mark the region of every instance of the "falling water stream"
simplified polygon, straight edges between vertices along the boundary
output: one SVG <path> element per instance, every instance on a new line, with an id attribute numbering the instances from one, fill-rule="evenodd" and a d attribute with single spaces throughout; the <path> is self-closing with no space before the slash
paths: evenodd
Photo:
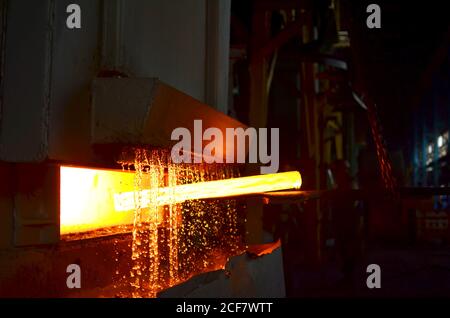
<path id="1" fill-rule="evenodd" d="M 177 185 L 237 177 L 239 173 L 236 167 L 228 165 L 172 164 L 169 153 L 163 150 L 132 149 L 124 153 L 124 159 L 120 161 L 124 169 L 134 168 L 135 206 L 132 240 L 131 267 L 129 278 L 133 297 L 155 297 L 159 291 L 184 281 L 201 272 L 223 268 L 227 258 L 238 253 L 242 248 L 242 239 L 239 231 L 236 201 L 227 199 L 217 200 L 192 200 L 181 203 L 172 203 L 162 206 L 157 204 L 158 191 L 162 188 L 168 188 L 174 190 Z M 149 198 L 142 198 L 144 189 L 156 190 L 148 192 Z M 142 206 L 143 201 L 150 203 Z"/>

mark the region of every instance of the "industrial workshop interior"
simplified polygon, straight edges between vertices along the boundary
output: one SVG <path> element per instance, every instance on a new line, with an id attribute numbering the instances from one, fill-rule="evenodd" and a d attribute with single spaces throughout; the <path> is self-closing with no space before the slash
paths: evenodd
<path id="1" fill-rule="evenodd" d="M 450 20 L 444 1 L 409 2 L 394 0 L 83 0 L 0 0 L 0 298 L 144 298 L 149 299 L 239 298 L 260 299 L 297 298 L 407 298 L 450 296 L 450 137 Z"/>

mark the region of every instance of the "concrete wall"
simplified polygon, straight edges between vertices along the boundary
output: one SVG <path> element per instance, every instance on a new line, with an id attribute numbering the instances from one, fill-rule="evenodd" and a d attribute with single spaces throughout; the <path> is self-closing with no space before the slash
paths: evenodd
<path id="1" fill-rule="evenodd" d="M 205 101 L 206 51 L 206 0 L 180 0 L 172 1 L 160 0 L 143 2 L 139 0 L 128 0 L 123 2 L 123 57 L 124 67 L 137 77 L 153 77 L 158 76 L 164 82 L 188 94 L 201 101 Z"/>
<path id="2" fill-rule="evenodd" d="M 4 59 L 2 65 L 2 107 L 0 129 L 0 160 L 15 161 L 34 161 L 43 160 L 46 156 L 48 144 L 47 137 L 47 132 L 49 101 L 48 103 L 50 66 L 49 56 L 51 39 L 48 29 L 51 18 L 50 12 L 51 8 L 49 1 L 39 0 L 31 2 L 23 0 L 8 1 L 5 8 L 7 14 L 2 36 L 3 40 L 2 55 Z"/>
<path id="3" fill-rule="evenodd" d="M 67 4 L 74 3 L 70 0 L 56 0 L 54 4 L 54 12 L 58 12 L 54 15 L 51 58 L 52 60 L 51 75 L 49 125 L 48 136 L 49 146 L 47 156 L 53 159 L 68 161 L 74 160 L 88 162 L 93 156 L 93 152 L 90 146 L 90 89 L 92 78 L 95 77 L 101 67 L 101 54 L 100 54 L 102 34 L 101 20 L 102 16 L 102 5 L 100 0 L 80 0 L 76 2 L 80 5 L 82 12 L 81 30 L 66 28 L 66 10 Z"/>
<path id="4" fill-rule="evenodd" d="M 208 102 L 226 113 L 228 85 L 228 56 L 224 49 L 228 50 L 230 0 L 176 0 L 172 1 L 156 0 L 78 0 L 81 10 L 81 29 L 70 30 L 66 26 L 66 6 L 74 1 L 64 0 L 38 0 L 34 1 L 14 0 L 5 2 L 6 18 L 2 34 L 5 40 L 1 48 L 4 59 L 2 66 L 2 96 L 0 114 L 0 160 L 12 162 L 35 162 L 51 159 L 72 162 L 91 162 L 95 156 L 90 145 L 90 86 L 93 78 L 99 70 L 116 68 L 138 77 L 155 77 L 203 102 Z"/>

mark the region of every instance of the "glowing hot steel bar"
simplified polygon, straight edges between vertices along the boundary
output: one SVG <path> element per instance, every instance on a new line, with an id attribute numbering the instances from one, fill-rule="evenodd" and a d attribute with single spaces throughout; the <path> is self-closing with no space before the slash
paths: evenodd
<path id="1" fill-rule="evenodd" d="M 286 172 L 228 179 L 180 185 L 173 187 L 158 188 L 156 197 L 158 206 L 163 205 L 180 203 L 189 200 L 230 197 L 291 189 L 299 189 L 302 183 L 301 174 L 297 171 Z M 150 199 L 155 197 L 152 189 L 140 191 L 140 196 L 135 191 L 120 193 L 114 195 L 114 203 L 116 211 L 125 211 L 135 209 L 135 203 L 136 197 L 140 197 L 139 207 L 143 208 L 147 207 L 151 204 Z"/>
<path id="2" fill-rule="evenodd" d="M 189 200 L 229 197 L 300 188 L 302 182 L 300 173 L 296 171 L 237 178 L 188 184 L 136 191 L 135 184 L 135 176 L 133 172 L 124 171 L 61 166 L 60 193 L 60 231 L 62 235 L 96 230 L 111 227 L 133 224 L 135 208 L 137 204 L 142 209 L 151 206 L 160 206 L 179 203 Z M 157 202 L 150 202 L 151 198 L 156 198 Z"/>

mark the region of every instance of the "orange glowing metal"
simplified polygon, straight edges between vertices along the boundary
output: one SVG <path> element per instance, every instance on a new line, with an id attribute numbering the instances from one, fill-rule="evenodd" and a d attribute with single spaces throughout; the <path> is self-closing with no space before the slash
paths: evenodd
<path id="1" fill-rule="evenodd" d="M 137 203 L 142 208 L 149 207 L 151 198 L 155 198 L 154 191 L 157 191 L 157 206 L 180 203 L 189 200 L 229 197 L 289 189 L 299 189 L 302 181 L 300 173 L 296 171 L 204 182 L 166 187 L 155 190 L 150 189 L 146 190 L 135 191 L 135 175 L 131 172 L 62 166 L 60 172 L 60 234 L 66 234 L 75 233 L 122 225 L 133 224 L 134 212 Z"/>
<path id="2" fill-rule="evenodd" d="M 119 191 L 132 191 L 134 188 L 134 173 L 120 171 L 82 168 L 62 166 L 60 169 L 60 233 L 65 234 L 83 232 L 108 227 L 131 224 L 133 223 L 133 213 L 117 213 L 114 208 L 114 202 L 113 195 Z"/>
<path id="3" fill-rule="evenodd" d="M 163 205 L 180 203 L 189 200 L 230 197 L 290 189 L 299 189 L 302 183 L 301 174 L 297 171 L 269 174 L 212 181 L 181 185 L 173 187 L 167 187 L 158 189 L 156 205 Z M 117 193 L 114 197 L 116 211 L 125 211 L 135 209 L 136 196 L 136 192 Z M 155 197 L 152 189 L 140 191 L 140 200 L 139 204 L 142 209 L 150 205 L 150 198 Z"/>

